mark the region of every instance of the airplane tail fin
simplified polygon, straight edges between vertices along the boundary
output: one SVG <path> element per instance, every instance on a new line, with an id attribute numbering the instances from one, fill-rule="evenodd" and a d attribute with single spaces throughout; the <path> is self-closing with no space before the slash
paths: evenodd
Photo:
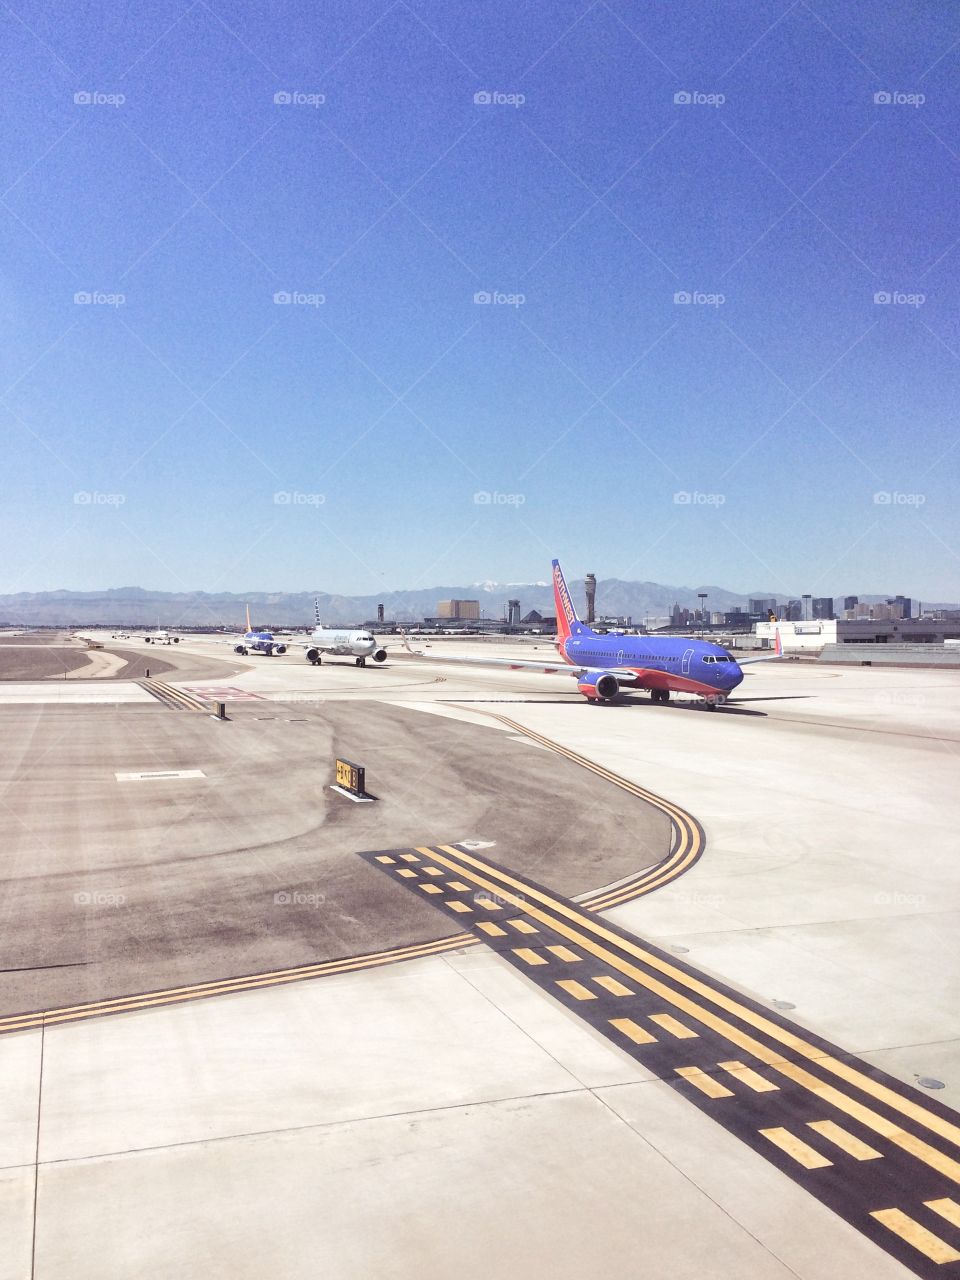
<path id="1" fill-rule="evenodd" d="M 559 561 L 552 561 L 554 595 L 557 621 L 557 640 L 560 645 L 572 634 L 587 629 L 578 617 L 567 587 Z"/>
<path id="2" fill-rule="evenodd" d="M 775 629 L 775 653 L 777 657 L 782 656 L 783 650 L 782 639 L 779 627 L 778 625 Z"/>
<path id="3" fill-rule="evenodd" d="M 319 598 L 315 596 L 315 624 L 317 628 L 322 627 L 320 613 Z"/>
<path id="4" fill-rule="evenodd" d="M 247 631 L 250 632 L 253 630 L 251 623 L 250 614 L 250 609 L 248 604 L 246 607 L 246 619 Z"/>

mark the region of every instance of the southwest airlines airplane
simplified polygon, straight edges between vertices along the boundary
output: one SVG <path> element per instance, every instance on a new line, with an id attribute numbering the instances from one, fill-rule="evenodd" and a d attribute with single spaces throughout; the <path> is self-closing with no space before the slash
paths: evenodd
<path id="1" fill-rule="evenodd" d="M 247 629 L 246 633 L 229 641 L 233 646 L 236 653 L 245 657 L 249 652 L 261 653 L 267 656 L 286 653 L 286 645 L 277 641 L 269 631 L 257 631 L 252 628 L 249 606 L 247 606 L 246 613 Z"/>
<path id="2" fill-rule="evenodd" d="M 579 690 L 589 701 L 608 705 L 616 699 L 621 688 L 650 690 L 652 702 L 668 703 L 672 691 L 701 696 L 707 709 L 715 710 L 743 680 L 743 665 L 782 657 L 781 636 L 777 630 L 775 653 L 767 657 L 736 660 L 718 644 L 686 637 L 600 635 L 578 619 L 558 561 L 552 563 L 558 629 L 556 644 L 563 665 L 507 659 L 458 657 L 434 658 L 428 660 L 532 670 L 547 673 L 567 673 L 577 677 Z M 404 638 L 409 652 L 414 653 Z"/>

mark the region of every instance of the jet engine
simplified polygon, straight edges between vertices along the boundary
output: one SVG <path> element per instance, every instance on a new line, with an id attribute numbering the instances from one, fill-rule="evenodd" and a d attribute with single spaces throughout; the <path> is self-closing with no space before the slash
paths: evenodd
<path id="1" fill-rule="evenodd" d="M 373 662 L 381 663 L 385 661 L 387 657 L 387 653 L 385 649 L 379 647 L 372 655 Z"/>
<path id="2" fill-rule="evenodd" d="M 282 654 L 286 652 L 286 644 L 279 644 L 274 647 L 275 654 Z"/>
<path id="3" fill-rule="evenodd" d="M 311 648 L 306 651 L 306 659 L 313 664 L 318 664 L 320 660 L 320 651 L 315 648 Z"/>
<path id="4" fill-rule="evenodd" d="M 610 703 L 616 698 L 620 690 L 619 682 L 615 676 L 609 672 L 585 673 L 578 681 L 579 691 L 590 700 L 600 703 Z"/>

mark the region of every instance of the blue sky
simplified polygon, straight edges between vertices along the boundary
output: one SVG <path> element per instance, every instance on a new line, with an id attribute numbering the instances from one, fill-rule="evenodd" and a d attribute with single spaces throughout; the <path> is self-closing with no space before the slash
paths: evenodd
<path id="1" fill-rule="evenodd" d="M 554 0 L 457 6 L 439 0 L 72 3 L 18 0 L 2 20 L 7 105 L 0 156 L 3 506 L 1 591 L 140 585 L 169 590 L 308 589 L 355 593 L 484 580 L 537 581 L 557 554 L 572 572 L 788 594 L 899 591 L 926 599 L 960 599 L 958 226 L 960 15 L 932 3 L 595 3 Z"/>

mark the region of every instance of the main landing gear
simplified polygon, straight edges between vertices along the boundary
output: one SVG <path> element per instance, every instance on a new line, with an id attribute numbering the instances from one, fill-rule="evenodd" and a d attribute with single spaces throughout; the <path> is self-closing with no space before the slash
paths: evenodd
<path id="1" fill-rule="evenodd" d="M 665 704 L 669 702 L 670 696 L 670 691 L 666 689 L 655 689 L 651 691 L 651 701 L 654 703 L 658 703 Z"/>

